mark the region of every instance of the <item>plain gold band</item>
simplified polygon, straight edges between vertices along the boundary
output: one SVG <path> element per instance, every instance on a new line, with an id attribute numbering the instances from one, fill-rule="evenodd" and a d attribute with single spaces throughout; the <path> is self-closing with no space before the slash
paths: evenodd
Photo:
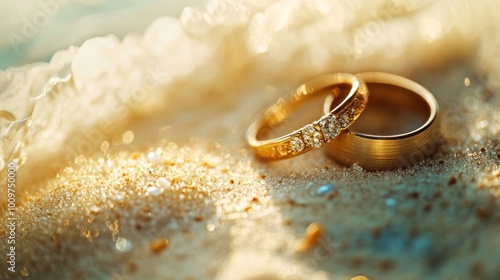
<path id="1" fill-rule="evenodd" d="M 246 137 L 249 144 L 254 150 L 257 156 L 265 160 L 275 160 L 288 158 L 300 155 L 313 149 L 318 148 L 334 139 L 340 131 L 346 128 L 354 122 L 365 108 L 368 97 L 368 92 L 363 81 L 358 79 L 355 75 L 344 73 L 337 73 L 318 77 L 302 85 L 287 99 L 280 98 L 277 102 L 265 111 L 264 114 L 251 124 L 247 132 Z M 341 103 L 333 109 L 325 113 L 325 115 L 318 120 L 301 128 L 283 136 L 277 138 L 264 140 L 261 134 L 262 131 L 272 129 L 281 123 L 309 97 L 325 91 L 328 87 L 346 84 L 350 85 L 350 89 L 349 93 Z M 331 91 L 338 96 L 339 91 Z"/>
<path id="2" fill-rule="evenodd" d="M 340 163 L 349 166 L 356 164 L 367 170 L 382 170 L 395 169 L 412 165 L 432 155 L 436 149 L 438 142 L 439 110 L 437 102 L 432 94 L 422 86 L 408 79 L 392 74 L 376 72 L 359 73 L 355 75 L 365 81 L 372 98 L 378 94 L 391 94 L 391 99 L 395 98 L 400 105 L 411 106 L 407 109 L 414 109 L 424 111 L 427 117 L 422 126 L 410 131 L 391 135 L 375 135 L 349 129 L 345 130 L 325 147 L 328 155 Z M 388 88 L 379 92 L 372 90 L 375 85 Z M 325 112 L 332 104 L 328 99 L 325 103 Z M 367 107 L 376 105 L 368 103 Z"/>

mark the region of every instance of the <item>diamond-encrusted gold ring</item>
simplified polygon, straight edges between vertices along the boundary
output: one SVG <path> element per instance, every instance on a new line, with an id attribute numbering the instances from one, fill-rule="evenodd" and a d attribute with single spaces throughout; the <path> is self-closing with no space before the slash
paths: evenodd
<path id="1" fill-rule="evenodd" d="M 348 166 L 356 164 L 367 170 L 380 170 L 395 169 L 412 165 L 428 157 L 434 153 L 441 141 L 439 130 L 439 109 L 436 99 L 427 89 L 415 82 L 397 75 L 379 72 L 356 73 L 356 76 L 365 82 L 370 92 L 370 101 L 362 115 L 353 126 L 345 130 L 334 140 L 325 147 L 326 153 L 338 162 Z M 327 113 L 332 104 L 330 100 L 325 101 L 324 111 Z"/>
<path id="2" fill-rule="evenodd" d="M 299 86 L 288 99 L 281 98 L 264 112 L 264 114 L 251 124 L 246 134 L 247 141 L 259 157 L 266 160 L 276 160 L 294 157 L 320 147 L 333 139 L 343 130 L 350 126 L 359 116 L 366 106 L 369 94 L 365 83 L 354 75 L 345 73 L 338 73 L 320 76 Z M 349 92 L 340 104 L 316 121 L 281 137 L 270 139 L 265 139 L 264 132 L 275 127 L 280 124 L 305 101 L 311 96 L 323 92 L 331 92 L 337 99 L 342 91 L 337 89 L 350 87 Z M 336 90 L 327 91 L 333 86 Z"/>

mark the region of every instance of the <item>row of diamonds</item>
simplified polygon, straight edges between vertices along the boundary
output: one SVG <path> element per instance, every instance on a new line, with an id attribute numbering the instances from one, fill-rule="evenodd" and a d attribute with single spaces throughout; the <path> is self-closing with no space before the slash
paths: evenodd
<path id="1" fill-rule="evenodd" d="M 278 148 L 278 152 L 281 154 L 296 153 L 302 151 L 308 147 L 319 148 L 325 143 L 329 142 L 333 139 L 337 137 L 341 130 L 347 128 L 363 108 L 364 106 L 361 98 L 356 98 L 349 107 L 344 110 L 338 115 L 328 115 L 324 117 L 318 122 L 305 126 L 299 133 L 291 137 L 290 141 L 282 149 Z"/>

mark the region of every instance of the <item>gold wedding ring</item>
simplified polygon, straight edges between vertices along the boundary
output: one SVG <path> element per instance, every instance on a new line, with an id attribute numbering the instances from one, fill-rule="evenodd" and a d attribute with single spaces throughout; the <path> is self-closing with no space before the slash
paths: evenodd
<path id="1" fill-rule="evenodd" d="M 367 105 L 366 109 L 354 125 L 340 133 L 338 137 L 326 145 L 327 154 L 340 163 L 349 166 L 355 163 L 367 170 L 379 170 L 394 169 L 409 166 L 431 155 L 435 151 L 439 141 L 438 134 L 438 105 L 433 95 L 422 86 L 408 79 L 392 74 L 376 72 L 368 72 L 355 75 L 365 81 L 370 93 L 370 101 Z M 325 100 L 324 112 L 328 112 L 332 106 L 331 100 Z"/>
<path id="2" fill-rule="evenodd" d="M 351 74 L 341 73 L 320 76 L 298 87 L 288 99 L 281 98 L 273 105 L 265 111 L 263 115 L 250 125 L 246 137 L 249 144 L 260 158 L 267 160 L 275 160 L 288 158 L 300 155 L 313 149 L 318 148 L 334 139 L 343 130 L 350 126 L 359 116 L 364 109 L 368 100 L 368 91 L 363 81 Z M 302 102 L 321 92 L 332 92 L 336 100 L 346 87 L 350 89 L 346 97 L 334 108 L 325 113 L 320 119 L 299 129 L 280 137 L 270 139 L 266 139 L 266 133 L 272 130 L 286 119 L 303 104 Z"/>

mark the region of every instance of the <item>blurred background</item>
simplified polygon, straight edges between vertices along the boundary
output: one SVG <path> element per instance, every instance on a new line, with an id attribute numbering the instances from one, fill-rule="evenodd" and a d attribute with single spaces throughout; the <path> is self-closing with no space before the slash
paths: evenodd
<path id="1" fill-rule="evenodd" d="M 126 34 L 133 32 L 141 33 L 157 18 L 161 16 L 169 16 L 178 17 L 185 6 L 198 6 L 203 4 L 205 0 L 171 0 L 165 1 L 157 0 L 24 0 L 17 1 L 0 1 L 0 17 L 2 21 L 0 28 L 0 70 L 4 70 L 10 67 L 16 67 L 39 61 L 48 61 L 57 50 L 65 49 L 73 45 L 80 46 L 86 39 L 110 34 L 114 34 L 121 38 Z"/>

